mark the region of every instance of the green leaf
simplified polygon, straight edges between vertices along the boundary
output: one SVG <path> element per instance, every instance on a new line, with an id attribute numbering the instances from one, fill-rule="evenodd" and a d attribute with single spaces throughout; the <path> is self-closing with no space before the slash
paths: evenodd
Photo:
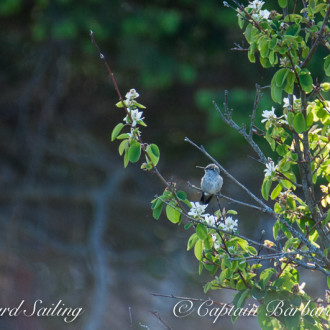
<path id="1" fill-rule="evenodd" d="M 300 134 L 301 133 L 303 133 L 306 129 L 306 122 L 304 117 L 302 113 L 300 112 L 298 112 L 295 116 L 293 122 L 293 126 L 296 132 Z"/>
<path id="2" fill-rule="evenodd" d="M 127 167 L 129 162 L 128 151 L 125 151 L 124 158 L 124 167 L 126 168 Z"/>
<path id="3" fill-rule="evenodd" d="M 160 154 L 158 146 L 155 144 L 151 144 L 147 146 L 146 151 L 150 158 L 154 166 L 156 166 L 158 164 L 160 156 Z"/>
<path id="4" fill-rule="evenodd" d="M 246 251 L 250 253 L 249 254 L 253 255 L 257 255 L 257 252 L 255 248 L 251 246 L 248 246 L 246 250 L 248 250 Z"/>
<path id="5" fill-rule="evenodd" d="M 293 126 L 294 113 L 292 112 L 288 112 L 287 117 L 287 119 L 289 126 Z"/>
<path id="6" fill-rule="evenodd" d="M 111 141 L 114 141 L 119 134 L 124 125 L 123 123 L 120 123 L 116 125 L 113 130 L 111 136 Z"/>
<path id="7" fill-rule="evenodd" d="M 282 8 L 286 8 L 287 6 L 287 0 L 278 0 L 279 6 Z"/>
<path id="8" fill-rule="evenodd" d="M 238 24 L 241 29 L 244 27 L 245 20 L 240 16 L 242 15 L 238 15 Z"/>
<path id="9" fill-rule="evenodd" d="M 285 35 L 288 36 L 288 35 L 291 36 L 297 36 L 300 30 L 300 25 L 298 24 L 293 24 L 289 26 L 285 32 Z"/>
<path id="10" fill-rule="evenodd" d="M 138 124 L 142 126 L 147 127 L 147 124 L 142 120 L 138 120 L 137 123 Z"/>
<path id="11" fill-rule="evenodd" d="M 276 272 L 274 268 L 269 268 L 264 270 L 263 270 L 260 275 L 260 282 L 259 282 L 263 289 L 264 287 L 265 289 L 266 284 L 267 286 L 270 279 L 273 275 Z"/>
<path id="12" fill-rule="evenodd" d="M 202 240 L 198 240 L 195 245 L 194 248 L 194 252 L 196 259 L 200 261 L 201 259 L 202 261 L 203 253 L 203 242 Z"/>
<path id="13" fill-rule="evenodd" d="M 224 268 L 219 277 L 220 284 L 222 284 L 224 281 L 232 276 L 232 273 L 230 269 L 228 268 Z"/>
<path id="14" fill-rule="evenodd" d="M 125 139 L 129 138 L 129 135 L 126 133 L 124 133 L 117 136 L 118 141 L 119 140 Z"/>
<path id="15" fill-rule="evenodd" d="M 204 289 L 203 289 L 205 294 L 210 290 L 212 286 L 212 282 L 208 282 L 204 285 Z"/>
<path id="16" fill-rule="evenodd" d="M 160 154 L 158 146 L 155 144 L 151 144 L 150 147 L 150 149 L 153 155 L 158 158 L 160 157 Z"/>
<path id="17" fill-rule="evenodd" d="M 302 88 L 306 93 L 310 93 L 313 89 L 313 80 L 310 74 L 303 74 L 306 72 L 302 72 L 299 77 L 300 83 L 300 84 Z"/>
<path id="18" fill-rule="evenodd" d="M 190 223 L 186 223 L 184 226 L 184 229 L 187 230 L 194 225 L 193 224 L 192 222 L 188 222 Z"/>
<path id="19" fill-rule="evenodd" d="M 135 101 L 135 105 L 140 108 L 145 109 L 147 108 L 143 105 Z"/>
<path id="20" fill-rule="evenodd" d="M 281 224 L 278 220 L 274 223 L 273 230 L 273 236 L 275 241 L 276 241 L 278 234 L 281 229 Z"/>
<path id="21" fill-rule="evenodd" d="M 276 152 L 281 156 L 287 155 L 286 154 L 287 150 L 287 146 L 284 144 L 280 144 L 282 145 L 278 145 L 276 148 Z"/>
<path id="22" fill-rule="evenodd" d="M 323 59 L 325 60 L 324 63 L 324 70 L 326 75 L 329 76 L 330 76 L 330 55 L 327 56 Z"/>
<path id="23" fill-rule="evenodd" d="M 195 233 L 191 235 L 188 241 L 187 246 L 187 251 L 188 251 L 193 247 L 194 247 L 197 241 L 198 241 L 198 237 L 196 233 Z"/>
<path id="24" fill-rule="evenodd" d="M 251 46 L 250 45 L 248 52 L 248 58 L 251 63 L 255 63 L 255 49 Z"/>
<path id="25" fill-rule="evenodd" d="M 154 208 L 153 209 L 153 216 L 155 220 L 158 220 L 159 219 L 163 209 L 164 203 L 164 202 L 159 199 L 158 199 L 156 204 Z"/>
<path id="26" fill-rule="evenodd" d="M 291 70 L 288 74 L 287 79 L 287 83 L 285 89 L 284 89 L 286 93 L 291 94 L 293 94 L 294 89 L 295 75 Z"/>
<path id="27" fill-rule="evenodd" d="M 166 215 L 169 221 L 171 221 L 173 223 L 179 223 L 181 219 L 181 213 L 173 206 L 169 204 L 166 207 Z"/>
<path id="28" fill-rule="evenodd" d="M 272 182 L 273 181 L 267 178 L 265 178 L 262 185 L 262 190 L 261 188 L 262 195 L 265 200 L 268 200 L 269 194 L 271 188 Z"/>
<path id="29" fill-rule="evenodd" d="M 119 150 L 119 154 L 122 155 L 125 150 L 127 149 L 129 144 L 129 140 L 123 140 L 120 144 L 118 150 Z"/>
<path id="30" fill-rule="evenodd" d="M 289 69 L 283 68 L 276 72 L 274 76 L 275 78 L 276 86 L 279 87 L 283 87 L 283 86 L 285 82 L 289 72 L 290 72 Z"/>
<path id="31" fill-rule="evenodd" d="M 273 200 L 278 197 L 278 196 L 282 190 L 282 185 L 280 182 L 274 189 L 271 194 L 271 199 Z"/>
<path id="32" fill-rule="evenodd" d="M 199 275 L 201 275 L 203 270 L 204 269 L 203 264 L 202 262 L 199 262 L 199 272 L 198 270 Z"/>
<path id="33" fill-rule="evenodd" d="M 233 303 L 236 309 L 241 308 L 242 308 L 250 296 L 250 289 L 246 289 L 239 292 L 234 296 Z M 235 315 L 233 314 L 231 318 L 233 323 L 238 319 L 239 315 L 240 314 Z"/>
<path id="34" fill-rule="evenodd" d="M 251 43 L 252 35 L 252 27 L 254 27 L 250 24 L 248 24 L 244 33 L 246 39 L 249 43 L 249 44 Z"/>
<path id="35" fill-rule="evenodd" d="M 198 224 L 196 227 L 196 233 L 198 237 L 202 240 L 205 240 L 208 236 L 207 228 L 202 224 Z"/>
<path id="36" fill-rule="evenodd" d="M 314 122 L 314 117 L 312 112 L 309 112 L 307 115 L 306 120 L 306 124 L 308 128 L 312 126 Z"/>
<path id="37" fill-rule="evenodd" d="M 287 329 L 299 329 L 300 320 L 300 316 L 301 316 L 299 311 L 293 315 L 290 315 L 290 317 L 286 317 L 282 319 L 284 319 L 285 326 L 286 324 Z M 289 304 L 288 308 L 292 308 Z"/>
<path id="38" fill-rule="evenodd" d="M 271 93 L 272 99 L 276 102 L 280 104 L 282 103 L 282 89 L 278 87 L 277 88 L 276 81 L 276 74 L 275 74 L 272 79 L 271 84 Z"/>
<path id="39" fill-rule="evenodd" d="M 121 108 L 123 108 L 123 103 L 124 102 L 120 101 L 116 103 L 116 107 Z"/>
<path id="40" fill-rule="evenodd" d="M 176 194 L 178 198 L 178 199 L 183 201 L 187 199 L 187 194 L 183 191 L 178 191 Z"/>
<path id="41" fill-rule="evenodd" d="M 262 330 L 273 330 L 274 328 L 271 317 L 269 315 L 268 317 L 268 312 L 266 308 L 266 306 L 262 305 L 258 308 L 258 312 L 257 316 L 258 322 Z"/>
<path id="42" fill-rule="evenodd" d="M 138 161 L 140 157 L 141 153 L 141 147 L 140 143 L 133 140 L 130 145 L 128 151 L 128 157 L 130 162 L 134 163 Z"/>
<path id="43" fill-rule="evenodd" d="M 263 37 L 265 38 L 260 38 L 258 48 L 260 52 L 261 57 L 263 57 L 263 58 L 267 56 L 269 51 L 269 41 L 268 37 Z"/>
<path id="44" fill-rule="evenodd" d="M 257 300 L 261 300 L 264 299 L 267 293 L 267 291 L 263 291 L 257 288 L 258 287 L 253 287 L 251 293 L 252 297 Z"/>
<path id="45" fill-rule="evenodd" d="M 275 62 L 275 53 L 274 51 L 270 51 L 269 54 L 269 55 L 268 59 L 271 65 L 273 65 Z"/>
<path id="46" fill-rule="evenodd" d="M 268 57 L 260 57 L 260 61 L 261 65 L 265 68 L 269 68 L 272 67 L 271 63 L 269 61 Z"/>

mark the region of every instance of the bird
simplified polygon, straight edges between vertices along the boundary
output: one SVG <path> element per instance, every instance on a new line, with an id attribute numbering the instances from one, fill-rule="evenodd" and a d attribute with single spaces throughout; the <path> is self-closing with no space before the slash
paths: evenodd
<path id="1" fill-rule="evenodd" d="M 222 187 L 223 183 L 223 179 L 220 174 L 220 168 L 215 164 L 211 163 L 205 167 L 204 168 L 205 173 L 201 180 L 201 191 L 202 189 L 201 203 L 208 204 L 211 200 L 213 196 L 213 195 L 217 195 L 220 191 Z"/>

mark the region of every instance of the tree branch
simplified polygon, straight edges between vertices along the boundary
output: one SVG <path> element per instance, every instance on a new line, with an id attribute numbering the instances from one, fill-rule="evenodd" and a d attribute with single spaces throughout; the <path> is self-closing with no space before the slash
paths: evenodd
<path id="1" fill-rule="evenodd" d="M 260 160 L 263 164 L 268 164 L 267 159 L 259 147 L 255 142 L 253 139 L 252 132 L 252 125 L 249 133 L 249 134 L 246 132 L 245 127 L 241 127 L 232 119 L 231 114 L 231 113 L 228 108 L 228 91 L 225 91 L 225 104 L 224 102 L 225 110 L 225 114 L 223 114 L 219 107 L 214 100 L 213 103 L 220 116 L 225 123 L 236 130 L 236 131 L 240 133 L 250 145 L 257 154 L 258 155 Z M 255 103 L 256 107 L 260 101 L 261 100 L 256 99 Z M 255 110 L 254 108 L 251 119 L 254 119 L 255 113 L 254 115 Z M 251 120 L 251 124 L 252 124 L 252 120 Z"/>

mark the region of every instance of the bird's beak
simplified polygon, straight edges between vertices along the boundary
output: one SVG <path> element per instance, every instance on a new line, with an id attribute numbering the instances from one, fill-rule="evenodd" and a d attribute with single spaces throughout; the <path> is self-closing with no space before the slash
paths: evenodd
<path id="1" fill-rule="evenodd" d="M 205 167 L 200 166 L 196 166 L 196 168 L 198 168 L 205 169 Z"/>

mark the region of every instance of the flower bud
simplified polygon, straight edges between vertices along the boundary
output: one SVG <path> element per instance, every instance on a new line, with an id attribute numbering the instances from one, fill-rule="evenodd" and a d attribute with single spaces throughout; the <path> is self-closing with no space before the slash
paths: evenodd
<path id="1" fill-rule="evenodd" d="M 322 91 L 327 92 L 330 90 L 330 83 L 326 82 L 324 84 L 323 82 L 320 86 L 322 89 Z"/>

